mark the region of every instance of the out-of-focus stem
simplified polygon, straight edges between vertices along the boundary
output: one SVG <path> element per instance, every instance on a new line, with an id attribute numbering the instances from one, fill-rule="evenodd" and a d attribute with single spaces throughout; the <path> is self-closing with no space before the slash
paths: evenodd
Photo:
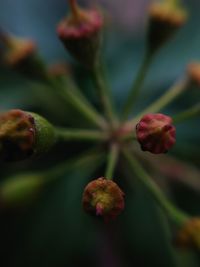
<path id="1" fill-rule="evenodd" d="M 181 225 L 190 217 L 178 209 L 168 200 L 160 189 L 157 185 L 143 168 L 133 155 L 126 149 L 123 149 L 123 154 L 133 172 L 137 175 L 138 178 L 151 194 L 161 208 L 165 211 L 167 215 L 174 223 L 178 225 Z"/>
<path id="2" fill-rule="evenodd" d="M 147 73 L 152 61 L 153 57 L 154 54 L 150 53 L 148 49 L 147 52 L 146 52 L 142 63 L 135 80 L 134 81 L 132 86 L 131 87 L 130 92 L 123 108 L 123 115 L 122 115 L 124 120 L 127 119 L 132 110 L 133 107 L 138 98 Z"/>
<path id="3" fill-rule="evenodd" d="M 184 121 L 195 118 L 200 116 L 200 103 L 199 103 L 194 106 L 174 116 L 173 117 L 173 121 L 175 124 L 184 122 Z"/>
<path id="4" fill-rule="evenodd" d="M 105 176 L 106 179 L 112 180 L 113 178 L 114 171 L 118 160 L 119 152 L 119 148 L 117 144 L 113 143 L 111 146 L 110 151 L 108 155 L 108 160 Z"/>
<path id="5" fill-rule="evenodd" d="M 110 93 L 107 85 L 105 79 L 103 71 L 103 66 L 102 68 L 101 60 L 98 60 L 98 61 L 93 68 L 91 72 L 92 78 L 93 81 L 98 93 L 100 101 L 103 107 L 105 115 L 112 125 L 113 126 L 115 126 L 117 122 L 116 115 L 115 117 L 114 111 L 110 97 Z"/>
<path id="6" fill-rule="evenodd" d="M 160 111 L 160 110 L 164 108 L 171 103 L 187 89 L 189 85 L 189 80 L 186 78 L 179 81 L 169 89 L 167 90 L 165 94 L 164 94 L 158 99 L 151 104 L 140 113 L 137 116 L 131 120 L 126 123 L 130 125 L 135 125 L 140 119 L 142 116 L 148 113 L 156 113 Z"/>
<path id="7" fill-rule="evenodd" d="M 62 86 L 54 80 L 53 79 L 49 79 L 49 83 L 54 89 L 56 94 L 60 95 L 62 98 L 72 105 L 84 116 L 95 125 L 103 129 L 107 128 L 107 124 L 103 117 L 100 115 L 98 113 L 92 106 L 87 104 L 86 102 L 82 100 L 82 97 L 76 93 L 73 92 L 73 90 L 65 90 L 63 86 L 62 84 Z"/>
<path id="8" fill-rule="evenodd" d="M 99 142 L 105 141 L 108 137 L 104 132 L 92 130 L 73 129 L 59 128 L 55 128 L 58 139 L 61 139 L 65 141 L 70 141 L 77 140 L 82 141 Z"/>

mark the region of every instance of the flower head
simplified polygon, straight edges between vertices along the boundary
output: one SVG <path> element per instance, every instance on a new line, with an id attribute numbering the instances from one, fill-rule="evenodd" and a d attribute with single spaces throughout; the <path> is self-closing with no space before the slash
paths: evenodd
<path id="1" fill-rule="evenodd" d="M 63 43 L 69 52 L 80 62 L 90 68 L 94 65 L 96 61 L 100 43 L 101 39 L 101 31 L 103 24 L 103 20 L 102 16 L 100 12 L 96 10 L 86 10 L 82 9 L 77 5 L 76 0 L 70 0 L 71 13 L 68 17 L 63 19 L 59 24 L 57 28 L 57 33 L 60 39 Z"/>
<path id="2" fill-rule="evenodd" d="M 108 221 L 115 218 L 121 213 L 124 208 L 124 194 L 122 191 L 115 182 L 106 179 L 102 177 L 101 177 L 89 183 L 86 187 L 83 194 L 83 206 L 86 211 L 92 214 L 103 217 L 105 221 Z"/>
<path id="3" fill-rule="evenodd" d="M 161 114 L 157 113 L 159 114 L 148 114 L 142 117 L 142 118 L 138 124 L 137 123 L 136 130 L 137 138 L 139 142 L 141 145 L 142 150 L 152 152 L 150 153 L 158 154 L 167 152 L 175 143 L 176 141 L 175 137 L 176 135 L 176 130 L 174 126 L 172 124 L 172 119 L 168 116 Z"/>

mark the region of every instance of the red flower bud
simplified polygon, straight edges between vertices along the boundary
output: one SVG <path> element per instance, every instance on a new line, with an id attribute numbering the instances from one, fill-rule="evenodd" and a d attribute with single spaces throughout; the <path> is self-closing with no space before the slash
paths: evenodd
<path id="1" fill-rule="evenodd" d="M 83 200 L 82 200 L 85 211 L 90 213 L 94 215 L 101 216 L 103 217 L 105 221 L 108 221 L 115 218 L 121 213 L 124 208 L 124 194 L 122 191 L 114 181 L 108 180 L 103 177 L 101 177 L 89 183 L 86 187 L 83 194 Z"/>
<path id="2" fill-rule="evenodd" d="M 71 0 L 69 1 L 72 13 L 66 18 L 62 20 L 59 24 L 57 28 L 57 33 L 60 39 L 69 52 L 80 62 L 86 66 L 90 68 L 94 66 L 96 62 L 98 54 L 101 41 L 101 31 L 103 23 L 103 19 L 101 14 L 96 10 L 83 10 L 77 5 L 76 0 Z"/>
<path id="3" fill-rule="evenodd" d="M 150 18 L 149 25 L 148 37 L 149 45 L 149 49 L 153 52 L 159 48 L 172 37 L 175 32 L 182 26 L 183 26 L 187 18 L 187 14 L 185 10 L 179 5 L 166 2 L 163 1 L 162 3 L 157 2 L 153 3 L 150 5 L 149 14 Z"/>
<path id="4" fill-rule="evenodd" d="M 195 248 L 200 249 L 200 218 L 193 218 L 186 221 L 186 222 L 179 231 L 176 236 L 175 242 L 178 247 L 183 248 Z"/>
<path id="5" fill-rule="evenodd" d="M 137 123 L 136 130 L 137 138 L 140 144 L 143 151 L 148 151 L 154 154 L 166 153 L 174 144 L 176 140 L 175 137 L 176 133 L 176 129 L 175 128 L 172 124 L 172 119 L 168 116 L 161 114 L 148 114 L 144 116 L 143 117 L 138 124 Z"/>
<path id="6" fill-rule="evenodd" d="M 0 158 L 1 158 L 7 161 L 12 161 L 21 160 L 29 158 L 32 154 L 40 154 L 45 151 L 53 144 L 55 137 L 54 131 L 52 126 L 43 118 L 36 114 L 30 113 L 20 110 L 12 110 L 7 112 L 0 114 Z"/>

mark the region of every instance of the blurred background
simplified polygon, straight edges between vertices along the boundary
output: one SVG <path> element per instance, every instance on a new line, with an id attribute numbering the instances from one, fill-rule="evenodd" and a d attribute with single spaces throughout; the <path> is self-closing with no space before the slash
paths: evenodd
<path id="1" fill-rule="evenodd" d="M 136 180 L 133 189 L 118 177 L 119 182 L 126 193 L 126 208 L 122 216 L 111 225 L 103 225 L 84 214 L 81 207 L 81 197 L 85 184 L 90 180 L 101 175 L 101 168 L 94 173 L 89 165 L 80 170 L 71 170 L 60 180 L 47 188 L 35 203 L 25 209 L 0 213 L 0 234 L 2 242 L 2 255 L 0 259 L 0 266 L 56 267 L 68 266 L 73 267 L 85 266 L 106 267 L 152 266 L 181 267 L 196 267 L 200 266 L 198 255 L 190 251 L 184 252 L 177 251 L 173 246 L 171 240 L 170 228 L 165 217 L 160 211 L 144 188 Z M 150 0 L 108 0 L 96 1 L 88 0 L 79 3 L 90 5 L 100 5 L 106 16 L 105 40 L 103 49 L 105 54 L 105 58 L 109 71 L 108 75 L 112 85 L 116 105 L 120 108 L 127 94 L 130 85 L 136 74 L 143 56 L 147 21 L 147 10 Z M 67 0 L 0 0 L 0 27 L 22 37 L 28 37 L 37 41 L 40 52 L 47 63 L 67 62 L 71 64 L 73 62 L 56 36 L 56 25 L 67 12 Z M 158 96 L 179 77 L 184 74 L 188 62 L 200 59 L 200 0 L 185 0 L 190 15 L 188 23 L 178 33 L 160 52 L 157 56 L 146 79 L 142 97 L 138 103 L 137 111 L 149 103 Z M 0 73 L 0 110 L 15 108 L 21 108 L 38 112 L 57 124 L 63 124 L 69 119 L 68 125 L 73 125 L 71 112 L 63 114 L 59 109 L 46 108 L 36 92 L 27 82 L 17 75 L 2 69 Z M 200 118 L 179 126 L 177 144 L 173 151 L 173 155 L 198 168 L 200 163 L 199 157 L 200 133 Z M 200 214 L 200 200 L 199 191 L 188 188 L 173 181 L 171 187 L 172 196 L 179 206 L 194 215 Z M 55 154 L 29 165 L 0 165 L 0 179 L 2 180 L 11 173 L 33 168 L 46 168 L 53 163 L 57 162 L 66 155 L 61 146 L 55 149 Z M 171 115 L 190 106 L 195 103 L 199 102 L 200 92 L 195 89 L 193 93 L 189 92 L 174 104 L 167 108 L 165 112 Z M 85 94 L 94 101 L 87 79 L 87 74 L 79 66 L 75 65 L 73 71 Z M 82 144 L 77 147 L 73 144 L 68 147 L 67 157 L 74 155 L 86 145 Z"/>

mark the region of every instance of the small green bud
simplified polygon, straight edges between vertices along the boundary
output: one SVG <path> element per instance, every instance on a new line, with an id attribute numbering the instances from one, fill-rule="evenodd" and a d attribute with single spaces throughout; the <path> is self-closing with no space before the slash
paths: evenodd
<path id="1" fill-rule="evenodd" d="M 45 119 L 37 114 L 31 113 L 15 109 L 17 110 L 11 110 L 7 112 L 0 114 L 0 158 L 6 161 L 15 161 L 27 159 L 34 155 L 39 155 L 48 151 L 49 148 L 54 144 L 56 137 L 53 126 Z"/>
<path id="2" fill-rule="evenodd" d="M 22 175 L 18 175 L 8 179 L 1 183 L 0 188 L 0 198 L 1 206 L 6 208 L 7 207 L 16 207 L 23 206 L 29 203 L 35 199 L 39 192 L 42 188 L 43 184 L 43 180 L 41 176 L 39 175 L 28 174 L 24 174 Z"/>

